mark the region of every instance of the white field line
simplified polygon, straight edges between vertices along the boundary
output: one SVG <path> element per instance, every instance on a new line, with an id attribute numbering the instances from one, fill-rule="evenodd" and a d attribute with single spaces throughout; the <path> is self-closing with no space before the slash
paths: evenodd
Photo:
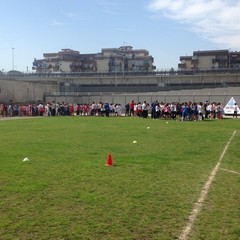
<path id="1" fill-rule="evenodd" d="M 235 171 L 222 168 L 219 169 L 223 171 L 224 171 L 235 174 L 240 175 L 240 173 Z"/>
<path id="2" fill-rule="evenodd" d="M 22 117 L 0 117 L 0 121 L 14 120 L 23 119 L 31 119 L 42 118 L 44 117 L 38 116 L 33 116 L 35 117 L 29 116 L 26 116 Z"/>
<path id="3" fill-rule="evenodd" d="M 221 162 L 231 142 L 233 138 L 236 133 L 236 130 L 235 130 L 227 143 L 216 165 L 212 171 L 210 175 L 201 192 L 199 199 L 195 202 L 194 207 L 188 219 L 188 221 L 186 225 L 178 239 L 181 240 L 186 240 L 188 236 L 192 229 L 192 227 L 197 215 L 200 210 L 208 192 L 210 187 L 217 172 L 219 168 Z"/>

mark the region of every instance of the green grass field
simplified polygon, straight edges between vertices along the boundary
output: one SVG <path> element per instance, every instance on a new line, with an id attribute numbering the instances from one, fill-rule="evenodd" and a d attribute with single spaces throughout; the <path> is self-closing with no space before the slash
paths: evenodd
<path id="1" fill-rule="evenodd" d="M 199 196 L 205 183 L 220 157 L 233 132 L 237 131 L 223 158 L 219 169 L 206 197 L 201 210 L 197 216 L 189 236 L 188 240 L 235 240 L 240 239 L 240 150 L 240 120 L 232 119 L 185 122 L 157 120 L 124 117 L 120 118 L 82 117 L 55 117 L 50 118 L 25 119 L 6 121 L 0 121 L 0 224 L 0 240 L 50 239 L 117 240 L 167 240 L 178 239 Z M 108 168 L 105 165 L 109 152 L 112 156 L 113 166 Z M 29 162 L 22 162 L 25 157 L 29 158 Z M 134 139 L 137 143 L 133 144 Z"/>

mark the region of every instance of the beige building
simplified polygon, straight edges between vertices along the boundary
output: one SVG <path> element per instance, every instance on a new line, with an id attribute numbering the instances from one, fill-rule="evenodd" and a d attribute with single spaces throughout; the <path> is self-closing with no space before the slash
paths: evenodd
<path id="1" fill-rule="evenodd" d="M 200 70 L 225 68 L 229 68 L 229 57 L 230 53 L 229 50 L 211 50 L 207 51 L 194 51 L 192 56 L 181 56 L 180 59 L 181 63 L 178 66 L 179 70 Z"/>
<path id="2" fill-rule="evenodd" d="M 93 54 L 80 54 L 80 52 L 69 49 L 64 49 L 57 53 L 43 53 L 43 59 L 34 59 L 33 65 L 33 69 L 38 73 L 64 72 L 68 73 L 75 72 L 116 72 L 139 71 L 151 71 L 156 68 L 153 65 L 153 57 L 149 55 L 148 51 L 144 49 L 139 49 L 135 50 L 130 46 L 123 46 L 119 48 L 106 48 L 102 49 L 101 53 Z"/>
<path id="3" fill-rule="evenodd" d="M 102 52 L 97 54 L 96 57 L 98 72 L 125 72 L 130 71 L 128 72 L 137 71 L 151 71 L 155 69 L 155 66 L 153 66 L 153 62 L 154 60 L 152 56 L 150 56 L 148 51 L 144 49 L 138 49 L 134 50 L 132 46 L 122 46 L 118 48 L 106 48 L 102 49 Z"/>
<path id="4" fill-rule="evenodd" d="M 240 68 L 240 52 L 231 52 L 228 50 L 210 50 L 208 51 L 194 51 L 192 56 L 180 56 L 180 60 L 181 62 L 178 66 L 179 70 L 200 70 L 221 69 L 235 69 Z"/>
<path id="5" fill-rule="evenodd" d="M 56 53 L 44 53 L 43 55 L 44 59 L 38 59 L 40 60 L 34 59 L 33 66 L 33 70 L 36 70 L 37 73 L 65 72 L 69 73 L 70 72 L 82 72 L 97 71 L 96 61 L 95 58 L 96 54 L 80 54 L 80 52 L 69 49 L 62 49 L 60 52 Z"/>

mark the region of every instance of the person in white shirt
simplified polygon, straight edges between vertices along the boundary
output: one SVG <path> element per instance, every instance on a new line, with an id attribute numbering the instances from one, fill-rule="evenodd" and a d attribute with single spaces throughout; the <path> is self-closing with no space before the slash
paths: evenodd
<path id="1" fill-rule="evenodd" d="M 145 100 L 142 104 L 142 116 L 143 118 L 147 118 L 148 117 L 148 113 L 147 104 Z"/>
<path id="2" fill-rule="evenodd" d="M 237 103 L 235 103 L 234 108 L 233 118 L 236 117 L 237 119 L 237 113 L 239 108 L 238 107 Z"/>
<path id="3" fill-rule="evenodd" d="M 203 103 L 201 102 L 199 102 L 197 106 L 198 115 L 198 119 L 200 120 L 204 120 L 203 115 L 203 110 L 202 112 L 203 108 L 202 110 Z"/>

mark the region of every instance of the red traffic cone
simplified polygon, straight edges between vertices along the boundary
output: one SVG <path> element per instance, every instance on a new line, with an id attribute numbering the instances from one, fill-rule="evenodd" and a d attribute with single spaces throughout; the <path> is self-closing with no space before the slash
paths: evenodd
<path id="1" fill-rule="evenodd" d="M 112 162 L 112 158 L 111 154 L 108 154 L 108 156 L 105 166 L 112 166 L 113 165 Z"/>

